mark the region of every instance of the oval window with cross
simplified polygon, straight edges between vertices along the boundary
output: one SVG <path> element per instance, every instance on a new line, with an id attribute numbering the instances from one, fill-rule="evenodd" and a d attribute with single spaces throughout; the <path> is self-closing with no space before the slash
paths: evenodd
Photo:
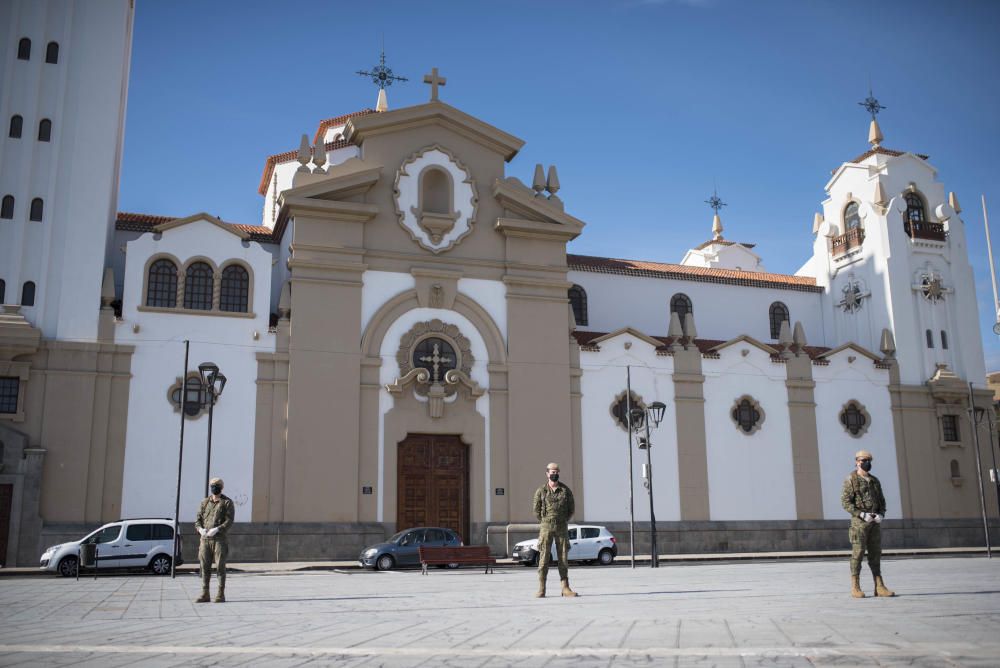
<path id="1" fill-rule="evenodd" d="M 430 374 L 430 382 L 443 382 L 445 373 L 458 367 L 458 359 L 454 348 L 450 342 L 438 337 L 428 337 L 418 342 L 413 349 L 412 360 L 413 367 L 426 369 Z"/>

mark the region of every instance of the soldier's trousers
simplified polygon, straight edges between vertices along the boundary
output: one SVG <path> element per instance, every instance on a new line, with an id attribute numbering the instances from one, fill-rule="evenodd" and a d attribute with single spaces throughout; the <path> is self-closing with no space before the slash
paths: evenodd
<path id="1" fill-rule="evenodd" d="M 199 553 L 200 571 L 204 590 L 208 591 L 213 563 L 217 564 L 218 574 L 218 582 L 220 589 L 225 589 L 226 563 L 228 552 L 228 545 L 226 541 L 213 538 L 202 538 L 200 542 Z"/>
<path id="2" fill-rule="evenodd" d="M 569 549 L 568 530 L 566 526 L 549 527 L 543 524 L 539 534 L 539 577 L 543 582 L 547 576 L 551 559 L 551 549 L 553 542 L 555 543 L 560 580 L 568 579 L 568 553 Z"/>
<path id="3" fill-rule="evenodd" d="M 849 533 L 852 550 L 850 563 L 852 575 L 860 575 L 862 561 L 867 553 L 867 560 L 872 574 L 876 576 L 881 575 L 880 567 L 881 543 L 880 524 L 873 522 L 866 523 L 859 518 L 852 518 Z"/>

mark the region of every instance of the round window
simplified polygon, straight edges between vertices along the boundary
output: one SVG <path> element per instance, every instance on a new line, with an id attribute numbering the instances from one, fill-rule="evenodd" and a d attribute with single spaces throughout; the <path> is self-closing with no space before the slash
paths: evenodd
<path id="1" fill-rule="evenodd" d="M 458 367 L 457 356 L 453 347 L 448 341 L 437 337 L 430 337 L 419 341 L 413 349 L 412 360 L 413 367 L 426 369 L 430 374 L 432 382 L 439 382 L 443 380 L 445 373 Z"/>

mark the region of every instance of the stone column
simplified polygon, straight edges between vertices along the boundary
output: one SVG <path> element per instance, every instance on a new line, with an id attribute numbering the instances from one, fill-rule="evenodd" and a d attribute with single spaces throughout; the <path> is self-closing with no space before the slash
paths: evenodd
<path id="1" fill-rule="evenodd" d="M 786 384 L 791 435 L 793 472 L 795 483 L 796 515 L 798 519 L 823 519 L 823 511 L 815 396 L 814 398 L 815 383 L 812 374 L 812 361 L 805 352 L 786 358 Z"/>
<path id="2" fill-rule="evenodd" d="M 702 359 L 699 349 L 692 343 L 685 348 L 679 345 L 673 346 L 674 370 L 674 396 L 677 418 L 676 424 L 677 432 L 678 472 L 681 519 L 685 521 L 710 521 L 709 484 L 707 466 L 707 441 L 705 425 L 705 403 L 703 387 L 705 378 L 702 374 Z"/>

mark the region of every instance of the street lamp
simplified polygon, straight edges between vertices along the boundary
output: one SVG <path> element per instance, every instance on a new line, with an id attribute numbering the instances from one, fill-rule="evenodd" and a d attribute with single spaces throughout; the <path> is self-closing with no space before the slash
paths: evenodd
<path id="1" fill-rule="evenodd" d="M 209 415 L 207 442 L 206 469 L 206 497 L 210 492 L 209 487 L 212 439 L 214 405 L 224 389 L 227 379 L 225 375 L 221 373 L 217 365 L 210 362 L 203 362 L 198 368 L 201 379 L 201 383 L 205 393 L 205 401 L 208 405 Z"/>
<path id="2" fill-rule="evenodd" d="M 967 411 L 969 418 L 973 424 L 973 431 L 976 460 L 977 480 L 979 489 L 983 522 L 987 553 L 988 558 L 992 558 L 988 522 L 986 513 L 985 494 L 983 485 L 982 474 L 981 455 L 978 431 L 979 424 L 981 423 L 985 414 L 985 409 L 974 404 L 973 384 L 969 382 L 969 407 Z"/>
<path id="3" fill-rule="evenodd" d="M 638 407 L 632 408 L 630 415 L 632 426 L 635 431 L 645 428 L 645 437 L 640 436 L 638 448 L 646 451 L 647 460 L 644 478 L 644 483 L 649 494 L 651 533 L 651 568 L 658 568 L 658 554 L 652 478 L 650 422 L 654 423 L 653 427 L 658 427 L 663 418 L 666 407 L 664 403 L 656 401 L 645 409 Z"/>

